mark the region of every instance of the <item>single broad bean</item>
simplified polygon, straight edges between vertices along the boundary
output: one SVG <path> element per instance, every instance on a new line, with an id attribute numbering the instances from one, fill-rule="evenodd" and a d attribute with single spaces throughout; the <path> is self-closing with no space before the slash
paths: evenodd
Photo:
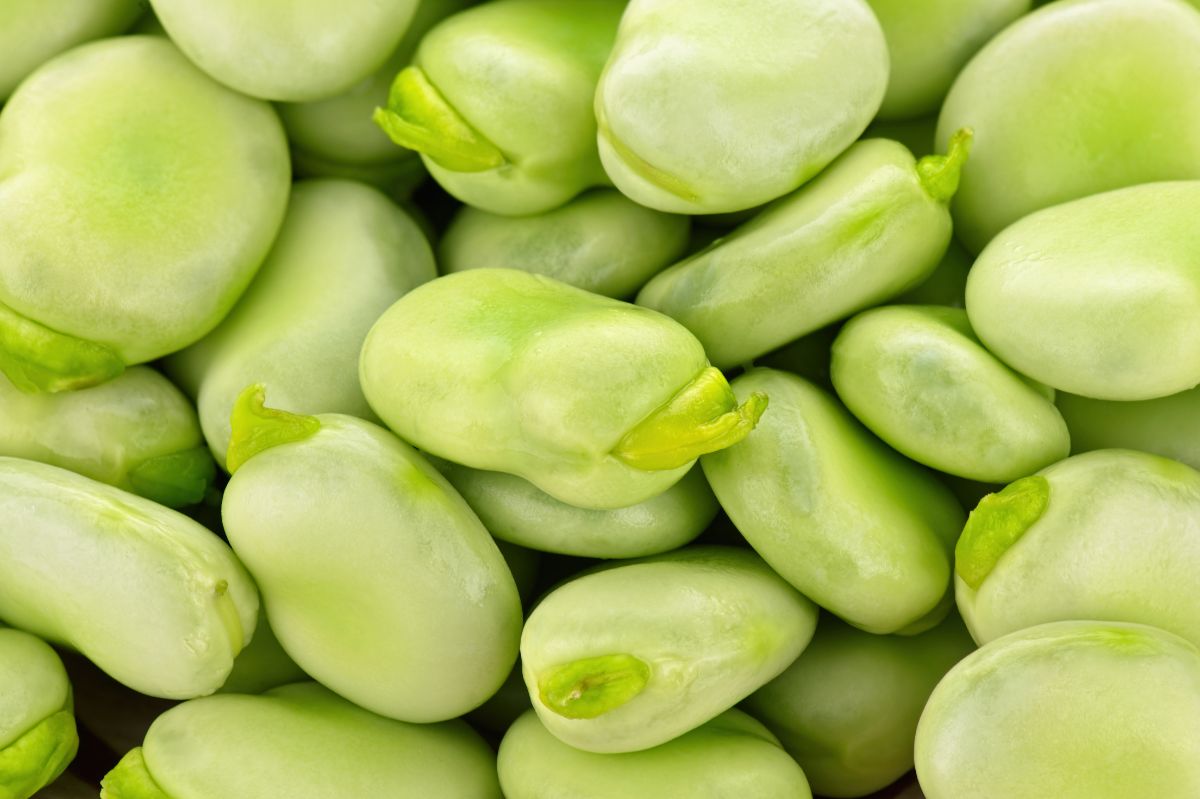
<path id="1" fill-rule="evenodd" d="M 417 6 L 417 0 L 257 0 L 248 4 L 239 0 L 209 0 L 200 6 L 186 0 L 149 0 L 165 30 L 189 58 L 213 78 L 245 94 L 269 100 L 308 101 L 330 97 L 350 88 L 383 64 L 402 39 Z"/>
<path id="2" fill-rule="evenodd" d="M 199 72 L 166 38 L 131 35 L 84 45 L 49 61 L 23 83 L 0 115 L 0 322 L 0 369 L 22 390 L 55 391 L 89 386 L 117 376 L 126 365 L 152 360 L 195 342 L 224 317 L 253 277 L 283 218 L 290 182 L 286 139 L 270 106 L 234 93 Z"/>
<path id="3" fill-rule="evenodd" d="M 1200 15 L 1183 0 L 1066 0 L 1048 5 L 1014 23 L 988 43 L 958 76 L 941 110 L 937 140 L 943 144 L 965 124 L 976 130 L 977 144 L 952 207 L 956 233 L 966 247 L 976 254 L 1005 227 L 1040 209 L 1117 188 L 1155 181 L 1200 178 L 1200 94 L 1192 90 L 1200 81 Z"/>
<path id="4" fill-rule="evenodd" d="M 478 469 L 502 471 L 521 476 L 560 501 L 584 508 L 618 508 L 642 502 L 664 491 L 684 476 L 699 455 L 732 445 L 750 433 L 765 408 L 766 396 L 755 394 L 739 407 L 722 373 L 709 365 L 702 345 L 683 326 L 653 311 L 586 292 L 546 277 L 515 270 L 483 268 L 441 277 L 407 294 L 382 315 L 366 338 L 360 362 L 361 385 L 372 408 L 400 437 L 431 454 Z"/>
<path id="5" fill-rule="evenodd" d="M 396 205 L 370 186 L 341 180 L 317 180 L 296 184 L 281 231 L 254 282 L 225 321 L 204 339 L 169 359 L 167 369 L 196 396 L 205 437 L 218 463 L 224 465 L 230 439 L 230 413 L 239 394 L 247 385 L 262 383 L 271 394 L 273 405 L 284 410 L 307 414 L 333 412 L 375 419 L 359 385 L 356 362 L 364 337 L 378 316 L 407 291 L 437 276 L 432 253 L 418 226 Z"/>
<path id="6" fill-rule="evenodd" d="M 1068 456 L 1070 447 L 1068 429 L 1053 402 L 1053 391 L 1014 372 L 979 344 L 963 309 L 934 306 L 888 306 L 860 313 L 843 327 L 832 347 L 831 377 L 840 399 L 859 420 L 893 448 L 916 461 L 946 473 L 984 482 L 1006 482 L 1018 479 Z"/>
<path id="7" fill-rule="evenodd" d="M 446 191 L 468 204 L 496 214 L 515 215 L 539 214 L 562 205 L 584 189 L 607 182 L 596 148 L 596 121 L 591 108 L 596 82 L 613 42 L 624 5 L 624 0 L 497 0 L 455 14 L 433 28 L 420 42 L 413 64 L 394 77 L 385 108 L 377 109 L 374 119 L 396 144 L 419 152 L 430 173 Z"/>
<path id="8" fill-rule="evenodd" d="M 1200 470 L 1200 387 L 1157 399 L 1131 402 L 1118 402 L 1092 399 L 1058 391 L 1056 403 L 1069 428 L 1073 453 L 1080 453 L 1100 449 L 1117 448 L 1132 449 L 1174 459 Z"/>
<path id="9" fill-rule="evenodd" d="M 1147 184 L 1091 196 L 1032 214 L 998 235 L 976 261 L 968 278 L 966 304 L 972 327 L 985 346 L 1013 368 L 1054 388 L 1098 399 L 1128 401 L 1158 398 L 1195 387 L 1200 381 L 1200 224 L 1200 180 Z"/>
<path id="10" fill-rule="evenodd" d="M 909 120 L 937 112 L 956 77 L 971 58 L 990 38 L 1031 10 L 1032 0 L 866 0 L 879 20 L 887 42 L 890 64 L 889 82 L 877 117 L 886 120 Z"/>
<path id="11" fill-rule="evenodd" d="M 1194 589 L 1200 579 L 1200 472 L 1174 460 L 1127 450 L 1101 450 L 1067 459 L 984 498 L 971 514 L 956 548 L 956 586 L 958 606 L 975 639 L 981 643 L 1045 622 L 1072 619 L 1093 619 L 1148 624 L 1163 628 L 1200 645 L 1200 595 Z"/>
<path id="12" fill-rule="evenodd" d="M 502 472 L 483 471 L 444 462 L 437 465 L 477 514 L 491 534 L 500 539 L 541 551 L 591 558 L 633 558 L 666 552 L 691 542 L 711 523 L 719 508 L 699 466 L 695 466 L 678 482 L 657 496 L 628 507 L 605 510 L 579 508 L 559 501 L 522 478 Z"/>
<path id="13" fill-rule="evenodd" d="M 175 508 L 203 501 L 216 472 L 212 458 L 204 444 L 196 412 L 185 396 L 165 377 L 149 367 L 137 366 L 96 387 L 53 394 L 26 394 L 0 375 L 0 454 L 53 464 Z"/>
<path id="14" fill-rule="evenodd" d="M 260 606 L 254 636 L 234 661 L 231 672 L 220 689 L 219 693 L 258 694 L 280 686 L 311 679 L 286 653 L 270 626 L 264 606 Z"/>
<path id="15" fill-rule="evenodd" d="M 381 173 L 391 178 L 405 174 L 425 176 L 425 171 L 416 152 L 397 148 L 372 119 L 373 110 L 386 100 L 390 84 L 398 71 L 410 64 L 421 39 L 437 22 L 469 6 L 473 0 L 421 0 L 399 44 L 383 65 L 344 92 L 325 99 L 298 103 L 280 103 L 277 109 L 295 151 L 293 157 L 310 175 L 348 178 L 340 170 L 358 170 L 365 182 L 376 184 L 367 175 Z"/>
<path id="16" fill-rule="evenodd" d="M 677 738 L 647 750 L 622 754 L 597 754 L 570 747 L 550 733 L 531 710 L 514 722 L 501 742 L 498 759 L 499 780 L 506 799 L 544 799 L 569 796 L 578 799 L 726 799 L 730 797 L 752 797 L 756 799 L 812 799 L 803 770 L 786 754 L 768 729 L 741 711 L 731 709 Z"/>
<path id="17" fill-rule="evenodd" d="M 221 539 L 187 517 L 145 499 L 54 466 L 0 456 L 0 586 L 0 620 L 81 652 L 112 677 L 137 691 L 156 697 L 183 699 L 212 693 L 224 683 L 238 654 L 254 632 L 259 603 L 256 589 L 248 574 Z"/>
<path id="18" fill-rule="evenodd" d="M 449 273 L 481 268 L 510 268 L 542 274 L 583 289 L 614 298 L 630 297 L 654 275 L 683 254 L 688 243 L 690 224 L 686 217 L 665 214 L 640 206 L 613 189 L 598 189 L 582 195 L 562 207 L 539 215 L 517 218 L 507 217 L 464 206 L 453 219 L 439 245 L 439 262 L 443 271 Z"/>
<path id="19" fill-rule="evenodd" d="M 876 635 L 855 629 L 826 614 L 821 617 L 811 644 L 787 670 L 747 699 L 744 708 L 767 725 L 803 769 L 814 791 L 826 797 L 862 797 L 885 788 L 913 769 L 913 746 L 918 722 L 929 695 L 948 670 L 976 647 L 958 616 L 950 616 L 935 628 L 916 636 Z"/>
<path id="20" fill-rule="evenodd" d="M 72 689 L 62 662 L 50 646 L 34 636 L 14 629 L 0 628 L 0 795 L 7 799 L 29 799 L 55 780 L 73 759 L 78 748 L 78 737 L 72 707 Z"/>
<path id="21" fill-rule="evenodd" d="M 568 581 L 543 598 L 527 619 L 521 642 L 522 669 L 534 708 L 547 729 L 566 744 L 589 752 L 610 753 L 639 751 L 663 744 L 718 716 L 783 671 L 805 648 L 815 628 L 817 609 L 750 551 L 725 547 L 697 547 L 604 568 Z"/>
<path id="22" fill-rule="evenodd" d="M 937 622 L 950 605 L 943 602 L 950 585 L 952 548 L 965 516 L 950 491 L 925 470 L 899 456 L 867 432 L 827 393 L 795 375 L 768 369 L 755 369 L 734 380 L 733 389 L 738 398 L 762 391 L 771 395 L 771 412 L 764 417 L 755 434 L 737 446 L 702 458 L 703 470 L 722 507 L 745 538 L 774 569 L 808 598 L 851 624 L 874 634 L 894 633 L 916 623 Z"/>
<path id="23" fill-rule="evenodd" d="M 742 364 L 813 331 L 918 285 L 935 270 L 951 240 L 951 223 L 947 203 L 957 187 L 958 174 L 970 148 L 969 130 L 954 142 L 948 156 L 930 156 L 918 162 L 904 146 L 881 138 L 855 143 L 811 183 L 775 203 L 709 247 L 656 275 L 640 292 L 636 302 L 674 317 L 698 337 L 715 365 L 726 368 Z"/>
<path id="24" fill-rule="evenodd" d="M 1034 627 L 988 644 L 959 663 L 935 689 L 920 719 L 915 746 L 916 770 L 925 796 L 929 799 L 1129 799 L 1133 797 L 1184 799 L 1200 795 L 1200 649 L 1170 633 L 1148 626 L 1087 621 L 1068 621 Z"/>
<path id="25" fill-rule="evenodd" d="M 339 414 L 301 416 L 265 407 L 262 386 L 253 386 L 243 392 L 233 413 L 233 436 L 227 463 L 233 475 L 224 495 L 222 514 L 229 541 L 260 587 L 270 624 L 285 651 L 313 678 L 368 710 L 407 721 L 430 722 L 453 718 L 481 704 L 501 685 L 516 659 L 522 616 L 517 588 L 498 548 L 467 504 L 427 461 L 389 432 L 369 422 Z"/>
<path id="26" fill-rule="evenodd" d="M 392 799 L 501 799 L 493 754 L 485 742 L 462 721 L 419 725 L 383 718 L 354 705 L 315 683 L 301 683 L 274 689 L 261 696 L 223 695 L 189 701 L 166 712 L 149 729 L 143 745 L 130 751 L 102 781 L 101 799 L 193 799 L 197 797 L 236 797 L 240 799 L 330 799 L 334 797 L 388 797 Z"/>
<path id="27" fill-rule="evenodd" d="M 623 18 L 615 45 L 597 87 L 595 102 L 600 158 L 617 188 L 642 205 L 674 213 L 708 214 L 752 208 L 793 191 L 825 167 L 863 132 L 881 104 L 888 79 L 888 49 L 878 22 L 863 0 L 749 0 L 732 4 L 723 0 L 632 0 Z"/>
<path id="28" fill-rule="evenodd" d="M 52 57 L 84 42 L 117 34 L 130 26 L 144 10 L 140 0 L 6 0 L 0 10 L 0 84 L 0 103 L 7 99 L 23 79 Z"/>

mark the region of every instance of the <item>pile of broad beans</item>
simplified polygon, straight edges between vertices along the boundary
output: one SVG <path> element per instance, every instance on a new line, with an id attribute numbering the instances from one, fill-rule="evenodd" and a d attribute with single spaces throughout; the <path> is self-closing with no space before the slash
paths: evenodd
<path id="1" fill-rule="evenodd" d="M 0 799 L 810 799 L 814 796 L 950 799 L 1198 799 L 1200 786 L 1200 0 L 0 0 Z"/>

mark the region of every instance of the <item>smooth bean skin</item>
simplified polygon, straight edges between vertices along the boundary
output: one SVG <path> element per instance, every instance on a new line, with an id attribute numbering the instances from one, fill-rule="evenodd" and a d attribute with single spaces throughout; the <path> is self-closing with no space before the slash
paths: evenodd
<path id="1" fill-rule="evenodd" d="M 216 472 L 204 442 L 196 412 L 186 397 L 165 377 L 149 367 L 137 366 L 98 386 L 55 394 L 26 394 L 0 375 L 0 454 L 43 462 L 70 470 L 171 507 L 195 504 L 204 498 Z"/>
<path id="2" fill-rule="evenodd" d="M 878 635 L 900 631 L 933 611 L 948 591 L 952 545 L 963 524 L 963 512 L 951 493 L 930 474 L 896 454 L 863 429 L 830 395 L 799 377 L 770 369 L 753 369 L 732 382 L 737 397 L 761 390 L 771 395 L 771 407 L 753 436 L 737 446 L 702 458 L 703 470 L 722 507 L 748 542 L 780 574 L 807 597 L 856 627 Z"/>
<path id="3" fill-rule="evenodd" d="M 24 78 L 52 57 L 84 42 L 116 34 L 128 28 L 142 12 L 142 4 L 137 0 L 7 0 L 0 9 L 0 90 L 0 102 L 4 102 Z"/>
<path id="4" fill-rule="evenodd" d="M 254 282 L 229 316 L 206 338 L 170 359 L 168 368 L 197 398 L 202 428 L 215 458 L 223 466 L 230 439 L 230 413 L 241 390 L 260 382 L 269 391 L 273 407 L 304 414 L 331 412 L 375 419 L 359 385 L 356 360 L 365 336 L 377 317 L 404 293 L 436 276 L 432 253 L 420 229 L 407 214 L 375 189 L 344 180 L 320 180 L 297 183 L 281 231 Z"/>
<path id="5" fill-rule="evenodd" d="M 1131 449 L 1167 457 L 1200 469 L 1200 387 L 1161 398 L 1136 402 L 1117 402 L 1092 399 L 1062 392 L 1057 393 L 1056 403 L 1070 430 L 1073 454 L 1111 448 Z"/>
<path id="6" fill-rule="evenodd" d="M 426 174 L 414 152 L 398 148 L 372 120 L 372 111 L 386 100 L 391 82 L 397 72 L 411 62 L 421 38 L 438 22 L 470 5 L 473 0 L 419 0 L 411 21 L 399 43 L 383 65 L 343 92 L 321 100 L 299 103 L 280 103 L 277 109 L 293 147 L 303 154 L 298 159 L 313 173 L 323 176 L 345 176 L 321 173 L 316 165 L 332 170 L 337 168 L 364 167 L 366 171 L 391 171 L 398 162 L 418 161 L 414 171 Z"/>
<path id="7" fill-rule="evenodd" d="M 1017 21 L 987 44 L 958 76 L 941 110 L 937 141 L 943 146 L 956 130 L 967 124 L 976 131 L 976 145 L 953 205 L 956 235 L 975 254 L 1003 229 L 1038 210 L 1102 192 L 1148 182 L 1200 178 L 1200 97 L 1192 89 L 1200 80 L 1200 15 L 1183 0 L 1073 0 L 1053 3 Z"/>
<path id="8" fill-rule="evenodd" d="M 231 672 L 218 693 L 258 694 L 280 686 L 311 679 L 285 652 L 271 628 L 264 607 L 260 606 L 254 636 L 236 658 Z"/>
<path id="9" fill-rule="evenodd" d="M 76 755 L 78 740 L 72 706 L 72 690 L 63 664 L 52 648 L 34 636 L 14 629 L 0 628 L 0 795 L 8 799 L 29 799 L 57 778 Z"/>
<path id="10" fill-rule="evenodd" d="M 1071 457 L 982 500 L 972 514 L 959 541 L 956 562 L 957 604 L 975 639 L 982 643 L 1043 622 L 1081 618 L 1150 624 L 1200 644 L 1200 597 L 1194 589 L 1200 572 L 1200 472 L 1174 460 L 1127 450 L 1102 450 Z"/>
<path id="11" fill-rule="evenodd" d="M 596 121 L 591 107 L 597 79 L 614 40 L 624 6 L 624 0 L 498 0 L 459 12 L 437 25 L 421 41 L 412 65 L 399 73 L 390 90 L 387 107 L 376 112 L 375 120 L 398 145 L 419 151 L 428 171 L 447 192 L 469 205 L 500 215 L 535 215 L 561 206 L 587 187 L 608 184 L 596 148 Z"/>
<path id="12" fill-rule="evenodd" d="M 547 277 L 514 270 L 478 269 L 441 277 L 407 294 L 383 314 L 366 338 L 360 362 L 361 385 L 371 407 L 398 435 L 426 452 L 470 467 L 519 475 L 560 501 L 583 508 L 608 509 L 635 505 L 663 492 L 680 479 L 700 454 L 730 445 L 748 435 L 767 404 L 764 397 L 754 397 L 738 408 L 723 376 L 709 366 L 702 345 L 685 328 L 659 313 L 576 289 Z"/>
<path id="13" fill-rule="evenodd" d="M 516 660 L 522 609 L 515 583 L 498 548 L 467 504 L 426 460 L 382 427 L 345 415 L 297 416 L 262 407 L 262 393 L 248 390 L 237 408 L 230 458 L 234 473 L 223 498 L 222 517 L 230 543 L 259 585 L 272 628 L 287 654 L 316 680 L 359 705 L 385 716 L 413 722 L 434 722 L 455 717 L 481 704 L 501 685 Z"/>
<path id="14" fill-rule="evenodd" d="M 149 0 L 159 20 L 170 36 L 195 64 L 218 81 L 248 95 L 269 100 L 308 101 L 330 97 L 350 88 L 383 64 L 402 39 L 417 6 L 417 0 L 257 0 L 251 4 L 234 0 L 211 0 L 199 6 L 185 0 Z"/>
<path id="15" fill-rule="evenodd" d="M 865 425 L 896 450 L 918 462 L 949 474 L 985 482 L 1010 482 L 1067 457 L 1070 447 L 1068 429 L 1053 402 L 1053 391 L 1032 383 L 1003 364 L 982 346 L 971 329 L 965 310 L 936 306 L 887 306 L 860 313 L 843 327 L 832 347 L 831 378 L 841 401 Z"/>
<path id="16" fill-rule="evenodd" d="M 591 558 L 635 558 L 665 552 L 685 545 L 697 537 L 713 521 L 719 506 L 697 464 L 684 477 L 661 494 L 631 506 L 608 510 L 578 508 L 559 501 L 522 478 L 501 472 L 477 470 L 444 462 L 438 467 L 473 509 L 493 536 L 534 550 Z"/>
<path id="17" fill-rule="evenodd" d="M 636 752 L 663 744 L 718 716 L 784 670 L 807 645 L 816 623 L 817 609 L 750 551 L 725 547 L 696 547 L 588 572 L 548 593 L 528 617 L 522 636 L 520 661 L 536 714 L 555 737 L 575 748 L 598 753 Z"/>
<path id="18" fill-rule="evenodd" d="M 888 79 L 888 54 L 882 30 L 867 4 L 859 0 L 752 0 L 735 4 L 714 0 L 632 0 L 623 18 L 615 45 L 596 90 L 595 105 L 601 161 L 610 178 L 621 191 L 639 203 L 662 211 L 691 214 L 721 213 L 754 207 L 793 191 L 825 167 L 863 132 L 881 104 Z"/>
<path id="19" fill-rule="evenodd" d="M 1200 225 L 1200 181 L 1181 181 L 1141 185 L 1084 198 L 1030 215 L 998 235 L 977 260 L 968 278 L 966 304 L 972 327 L 987 348 L 1016 370 L 1054 388 L 1098 399 L 1132 401 L 1162 397 L 1195 387 L 1200 381 Z"/>
<path id="20" fill-rule="evenodd" d="M 767 725 L 803 769 L 814 791 L 828 797 L 862 797 L 889 786 L 913 767 L 913 744 L 919 719 L 930 693 L 949 669 L 976 647 L 959 618 L 952 615 L 935 628 L 915 636 L 875 635 L 853 628 L 827 614 L 821 616 L 812 642 L 786 671 L 749 697 L 742 707 Z"/>
<path id="21" fill-rule="evenodd" d="M 688 243 L 690 224 L 686 217 L 665 214 L 640 206 L 613 189 L 598 189 L 585 193 L 560 208 L 538 215 L 518 218 L 506 217 L 464 206 L 456 215 L 439 244 L 439 265 L 447 273 L 483 268 L 509 268 L 543 274 L 582 289 L 614 298 L 630 297 L 653 276 L 682 255 Z"/>
<path id="22" fill-rule="evenodd" d="M 0 368 L 20 389 L 52 391 L 81 388 L 111 379 L 127 365 L 148 361 L 182 348 L 203 336 L 225 316 L 253 277 L 282 220 L 290 185 L 287 146 L 278 118 L 267 104 L 245 98 L 210 80 L 162 37 L 128 36 L 83 45 L 46 63 L 24 82 L 0 115 L 0 282 Z"/>
<path id="23" fill-rule="evenodd" d="M 639 292 L 637 303 L 672 316 L 700 338 L 713 363 L 723 369 L 742 364 L 861 309 L 883 301 L 922 282 L 935 270 L 951 239 L 951 223 L 947 204 L 967 143 L 962 144 L 951 161 L 935 155 L 925 165 L 941 165 L 941 171 L 923 178 L 911 153 L 900 143 L 879 139 L 855 143 L 811 183 L 775 203 L 709 247 L 659 273 Z"/>
<path id="24" fill-rule="evenodd" d="M 54 466 L 0 456 L 0 593 L 0 620 L 80 652 L 115 679 L 141 693 L 164 698 L 185 699 L 212 693 L 223 684 L 237 655 L 254 633 L 259 596 L 248 574 L 222 540 L 187 517 L 145 499 Z"/>
<path id="25" fill-rule="evenodd" d="M 919 723 L 915 750 L 916 770 L 926 799 L 1128 799 L 1134 797 L 1181 799 L 1200 795 L 1200 650 L 1170 633 L 1148 626 L 1087 621 L 1067 621 L 1035 627 L 988 644 L 959 663 L 935 689 Z"/>
<path id="26" fill-rule="evenodd" d="M 260 696 L 230 694 L 194 700 L 171 709 L 158 718 L 147 733 L 143 746 L 130 751 L 102 782 L 101 799 L 211 799 L 218 796 L 245 799 L 330 799 L 334 797 L 387 797 L 395 799 L 502 799 L 495 773 L 495 759 L 486 743 L 462 721 L 420 725 L 384 718 L 357 707 L 313 682 L 283 686 Z"/>
<path id="27" fill-rule="evenodd" d="M 740 796 L 762 799 L 811 799 L 805 775 L 766 728 L 744 713 L 733 708 L 677 738 L 645 751 L 621 754 L 598 754 L 574 749 L 553 736 L 530 710 L 516 721 L 501 741 L 498 759 L 500 782 L 506 799 L 555 799 L 568 796 L 578 799 L 723 799 Z"/>
<path id="28" fill-rule="evenodd" d="M 867 0 L 879 21 L 887 42 L 890 66 L 887 90 L 877 116 L 884 120 L 908 120 L 937 112 L 956 77 L 972 56 L 994 36 L 1031 9 L 1033 0 Z"/>

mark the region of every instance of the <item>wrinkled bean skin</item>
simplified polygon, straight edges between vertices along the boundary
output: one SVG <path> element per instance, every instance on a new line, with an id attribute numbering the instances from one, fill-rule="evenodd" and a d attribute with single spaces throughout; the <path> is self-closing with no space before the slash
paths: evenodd
<path id="1" fill-rule="evenodd" d="M 759 799 L 812 799 L 805 776 L 766 728 L 740 711 L 731 709 L 680 737 L 651 749 L 619 755 L 594 754 L 573 748 L 555 738 L 530 710 L 517 720 L 502 739 L 498 761 L 501 786 L 507 799 L 546 799 L 569 796 L 581 799 L 722 799 L 736 795 Z"/>
<path id="2" fill-rule="evenodd" d="M 958 605 L 975 639 L 983 643 L 1017 630 L 1052 621 L 1084 618 L 1150 624 L 1170 631 L 1200 645 L 1200 597 L 1193 589 L 1200 574 L 1200 472 L 1176 461 L 1128 450 L 1102 450 L 1071 457 L 982 500 L 971 516 L 958 545 L 956 586 Z"/>
<path id="3" fill-rule="evenodd" d="M 0 620 L 81 652 L 108 674 L 132 689 L 156 697 L 183 699 L 210 694 L 224 684 L 236 656 L 253 635 L 259 602 L 254 584 L 225 542 L 187 517 L 132 494 L 49 465 L 0 456 L 0 581 Z"/>
<path id="4" fill-rule="evenodd" d="M 972 327 L 985 346 L 1015 370 L 1057 389 L 1098 399 L 1132 401 L 1164 397 L 1200 384 L 1200 225 L 1200 180 L 1147 184 L 1091 196 L 1032 214 L 1004 231 L 979 256 L 968 277 L 966 306 Z"/>
<path id="5" fill-rule="evenodd" d="M 784 670 L 807 645 L 816 623 L 816 608 L 749 551 L 722 547 L 697 547 L 595 570 L 565 583 L 546 596 L 530 614 L 522 636 L 521 659 L 525 681 L 538 717 L 553 735 L 572 747 L 598 753 L 636 752 L 663 744 L 719 715 Z"/>
<path id="6" fill-rule="evenodd" d="M 1071 0 L 1051 4 L 1019 20 L 989 42 L 959 74 L 940 112 L 937 143 L 944 145 L 955 131 L 968 124 L 976 131 L 976 145 L 953 205 L 956 235 L 975 254 L 1006 227 L 1038 210 L 1098 193 L 1146 182 L 1200 178 L 1200 98 L 1192 89 L 1200 80 L 1200 15 L 1183 0 Z"/>
<path id="7" fill-rule="evenodd" d="M 406 213 L 380 193 L 361 184 L 342 180 L 318 180 L 297 183 L 282 229 L 256 279 L 230 315 L 215 331 L 168 361 L 168 370 L 196 396 L 205 437 L 218 463 L 224 465 L 230 438 L 230 413 L 240 392 L 250 384 L 264 384 L 274 406 L 295 413 L 339 413 L 374 419 L 358 381 L 356 360 L 366 334 L 377 317 L 404 293 L 436 276 L 432 253 L 422 233 Z"/>
<path id="8" fill-rule="evenodd" d="M 1088 621 L 1065 621 L 1027 629 L 988 644 L 959 663 L 936 688 L 923 713 L 916 738 L 916 770 L 926 799 L 1127 799 L 1140 796 L 1179 799 L 1200 795 L 1200 649 L 1176 636 L 1148 626 Z"/>
<path id="9" fill-rule="evenodd" d="M 737 396 L 757 391 L 770 392 L 771 406 L 755 433 L 740 445 L 702 458 L 705 474 L 724 510 L 745 538 L 774 569 L 814 602 L 861 629 L 878 634 L 897 632 L 919 621 L 941 604 L 949 586 L 951 549 L 964 520 L 962 510 L 948 489 L 921 468 L 897 455 L 863 429 L 832 397 L 799 377 L 771 369 L 754 369 L 733 381 Z"/>
<path id="10" fill-rule="evenodd" d="M 712 214 L 752 208 L 789 193 L 814 176 L 859 136 L 873 117 L 884 96 L 888 74 L 888 56 L 882 30 L 868 6 L 860 0 L 756 0 L 735 4 L 716 0 L 632 0 L 624 14 L 615 45 L 596 91 L 595 108 L 600 156 L 608 175 L 621 191 L 642 205 L 673 213 Z"/>
<path id="11" fill-rule="evenodd" d="M 391 797 L 405 799 L 502 799 L 494 770 L 495 759 L 485 742 L 462 721 L 418 725 L 384 718 L 357 707 L 315 683 L 305 682 L 274 689 L 260 696 L 229 694 L 187 702 L 162 714 L 151 727 L 142 746 L 130 751 L 102 782 L 101 799 L 192 799 L 196 797 L 238 797 L 242 799 L 330 799 L 334 797 Z"/>

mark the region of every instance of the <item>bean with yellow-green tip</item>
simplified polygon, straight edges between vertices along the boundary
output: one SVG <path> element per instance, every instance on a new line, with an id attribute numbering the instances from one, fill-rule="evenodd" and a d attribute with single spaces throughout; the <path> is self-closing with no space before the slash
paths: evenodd
<path id="1" fill-rule="evenodd" d="M 259 603 L 254 583 L 224 541 L 187 517 L 135 495 L 54 466 L 0 456 L 0 586 L 0 620 L 81 652 L 112 677 L 141 693 L 166 698 L 184 699 L 213 693 L 225 682 L 237 655 L 253 635 Z"/>
<path id="2" fill-rule="evenodd" d="M 701 343 L 680 324 L 654 311 L 580 290 L 544 276 L 509 269 L 479 269 L 443 276 L 405 295 L 381 316 L 366 338 L 360 361 L 361 386 L 373 410 L 404 440 L 436 456 L 475 468 L 518 474 L 558 500 L 580 507 L 607 509 L 633 505 L 660 494 L 682 478 L 700 455 L 727 447 L 749 436 L 767 404 L 766 395 L 755 393 L 738 404 L 722 373 L 710 365 Z"/>
<path id="3" fill-rule="evenodd" d="M 152 723 L 142 746 L 131 750 L 102 780 L 101 799 L 196 799 L 214 797 L 246 799 L 316 799 L 384 797 L 391 799 L 501 799 L 495 768 L 495 758 L 485 742 L 461 720 L 431 724 L 412 724 L 378 716 L 345 700 L 317 684 L 306 682 L 277 688 L 259 696 L 228 694 L 189 701 L 169 710 Z"/>
<path id="4" fill-rule="evenodd" d="M 6 799 L 30 799 L 59 776 L 75 756 L 79 744 L 73 712 L 72 689 L 62 662 L 50 646 L 34 636 L 14 629 L 0 628 L 0 795 Z"/>
<path id="5" fill-rule="evenodd" d="M 687 732 L 724 712 L 785 669 L 807 645 L 816 623 L 816 608 L 750 551 L 723 547 L 697 547 L 599 569 L 560 586 L 544 598 L 529 616 L 520 642 L 522 668 L 535 710 L 549 731 L 565 743 L 590 752 L 613 753 L 650 749 Z"/>
<path id="6" fill-rule="evenodd" d="M 230 542 L 259 585 L 271 627 L 286 652 L 308 675 L 352 701 L 382 715 L 415 723 L 452 719 L 483 703 L 501 685 L 516 659 L 522 616 L 517 587 L 500 551 L 465 501 L 423 457 L 382 427 L 340 413 L 304 416 L 266 407 L 263 387 L 253 386 L 244 391 L 233 411 L 233 435 L 227 462 L 233 475 L 223 497 L 222 518 Z"/>

